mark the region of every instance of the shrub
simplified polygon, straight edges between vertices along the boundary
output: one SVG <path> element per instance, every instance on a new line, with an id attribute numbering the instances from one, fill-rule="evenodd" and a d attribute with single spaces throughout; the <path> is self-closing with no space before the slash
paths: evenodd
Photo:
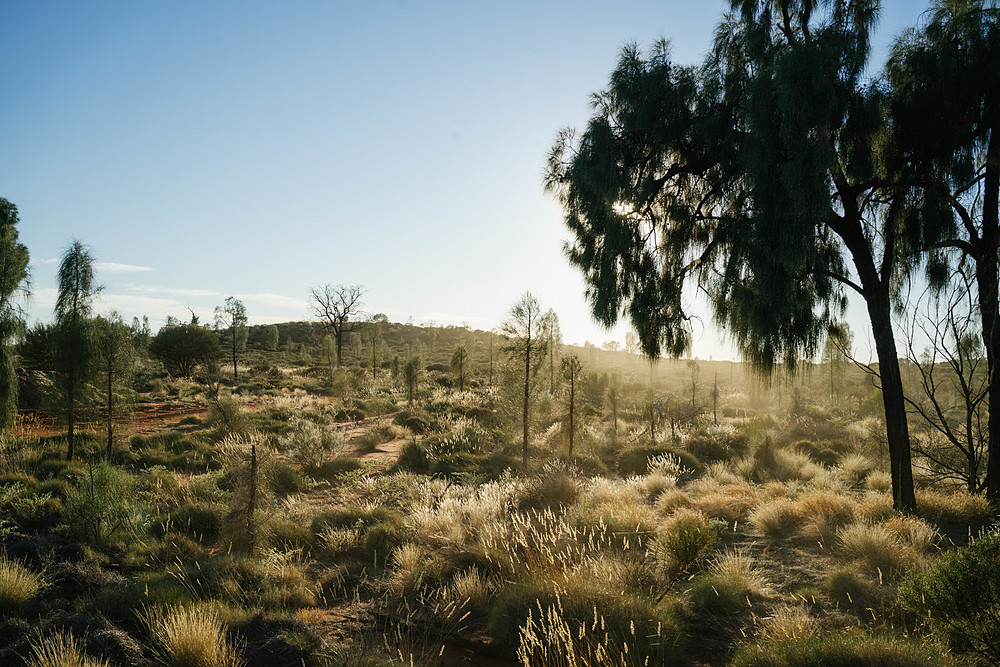
<path id="1" fill-rule="evenodd" d="M 373 426 L 356 439 L 366 451 L 374 451 L 378 445 L 395 439 L 399 434 L 398 430 L 391 424 L 385 423 L 381 423 Z"/>
<path id="2" fill-rule="evenodd" d="M 706 557 L 719 541 L 720 522 L 707 519 L 702 513 L 687 509 L 679 509 L 665 522 L 661 530 L 651 542 L 649 546 L 649 554 L 658 567 L 671 575 L 683 573 Z"/>
<path id="3" fill-rule="evenodd" d="M 580 487 L 576 480 L 565 471 L 561 471 L 541 477 L 525 487 L 518 501 L 518 507 L 522 510 L 530 508 L 538 509 L 551 508 L 558 508 L 574 504 L 580 496 Z"/>
<path id="4" fill-rule="evenodd" d="M 431 431 L 433 427 L 430 417 L 424 414 L 411 412 L 407 410 L 403 410 L 397 414 L 394 419 L 394 423 L 408 429 L 415 434 L 421 435 L 425 435 Z"/>
<path id="5" fill-rule="evenodd" d="M 787 537 L 797 530 L 802 520 L 801 507 L 794 501 L 787 498 L 777 498 L 761 505 L 750 514 L 749 521 L 754 530 L 763 535 L 775 537 Z"/>
<path id="6" fill-rule="evenodd" d="M 207 421 L 210 426 L 216 429 L 217 433 L 220 438 L 226 435 L 242 433 L 249 427 L 249 421 L 238 401 L 231 397 L 223 397 L 210 402 Z"/>
<path id="7" fill-rule="evenodd" d="M 102 461 L 91 468 L 88 475 L 81 480 L 66 500 L 64 518 L 72 529 L 94 546 L 107 547 L 117 540 L 135 538 L 144 527 L 147 517 L 140 507 L 132 478 L 127 474 Z"/>
<path id="8" fill-rule="evenodd" d="M 347 474 L 361 469 L 363 466 L 361 460 L 353 456 L 341 455 L 323 463 L 319 468 L 309 472 L 316 479 L 322 479 L 329 480 L 339 475 Z"/>
<path id="9" fill-rule="evenodd" d="M 344 440 L 340 433 L 335 429 L 319 425 L 309 420 L 293 417 L 290 421 L 290 429 L 278 439 L 279 448 L 283 449 L 291 459 L 309 471 L 318 469 L 325 463 L 339 454 L 344 449 Z"/>
<path id="10" fill-rule="evenodd" d="M 9 559 L 4 555 L 0 555 L 0 612 L 5 613 L 13 611 L 34 599 L 42 588 L 41 576 L 32 572 L 19 562 Z"/>
<path id="11" fill-rule="evenodd" d="M 235 667 L 243 664 L 240 650 L 227 639 L 222 622 L 217 612 L 207 607 L 174 607 L 161 612 L 151 613 L 149 622 L 152 634 L 158 645 L 164 663 L 176 667 Z"/>
<path id="12" fill-rule="evenodd" d="M 161 522 L 161 531 L 165 533 L 168 527 L 182 532 L 198 539 L 204 543 L 211 543 L 217 541 L 220 537 L 226 508 L 218 503 L 198 501 L 192 503 L 184 504 L 175 509 L 169 516 Z"/>
<path id="13" fill-rule="evenodd" d="M 785 639 L 775 639 L 744 646 L 736 653 L 729 667 L 812 667 L 816 665 L 827 667 L 855 667 L 861 665 L 877 665 L 881 667 L 929 667 L 953 665 L 953 661 L 932 646 L 925 645 L 915 641 L 886 636 L 870 635 L 856 631 L 844 631 L 824 635 Z"/>
<path id="14" fill-rule="evenodd" d="M 420 472 L 427 471 L 430 467 L 431 463 L 431 459 L 426 448 L 414 439 L 407 442 L 402 448 L 396 464 L 396 469 L 401 470 L 415 472 Z"/>
<path id="15" fill-rule="evenodd" d="M 1000 533 L 993 533 L 974 541 L 966 547 L 945 555 L 925 572 L 911 575 L 900 587 L 899 599 L 902 605 L 926 621 L 934 633 L 940 635 L 955 651 L 974 654 L 992 664 L 1000 664 Z"/>

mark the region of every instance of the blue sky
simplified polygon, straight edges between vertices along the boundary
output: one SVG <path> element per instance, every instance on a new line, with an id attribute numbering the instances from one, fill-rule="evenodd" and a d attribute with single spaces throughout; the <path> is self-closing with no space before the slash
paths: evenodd
<path id="1" fill-rule="evenodd" d="M 677 61 L 697 62 L 709 46 L 713 28 L 727 3 L 667 1 L 569 2 L 373 2 L 7 2 L 0 10 L 0 74 L 5 99 L 0 108 L 0 194 L 20 207 L 20 235 L 32 255 L 32 318 L 50 321 L 57 259 L 74 238 L 91 246 L 104 290 L 95 310 L 149 316 L 155 328 L 169 314 L 186 320 L 190 307 L 206 321 L 229 294 L 244 300 L 253 323 L 308 319 L 308 288 L 326 283 L 364 285 L 367 309 L 401 321 L 496 327 L 518 295 L 528 290 L 559 314 L 567 342 L 623 340 L 625 326 L 607 332 L 590 320 L 582 280 L 561 254 L 565 233 L 558 205 L 541 190 L 544 159 L 558 128 L 586 123 L 589 93 L 604 87 L 623 43 L 670 39 Z M 926 3 L 886 2 L 876 46 L 881 52 L 901 26 L 913 25 Z M 732 357 L 707 320 L 696 332 L 695 356 Z"/>

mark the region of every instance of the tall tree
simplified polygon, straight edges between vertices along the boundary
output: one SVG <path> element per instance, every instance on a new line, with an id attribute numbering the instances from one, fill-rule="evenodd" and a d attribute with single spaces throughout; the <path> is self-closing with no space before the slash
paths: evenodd
<path id="1" fill-rule="evenodd" d="M 382 326 L 383 321 L 376 316 L 364 324 L 362 335 L 364 339 L 370 347 L 370 357 L 372 373 L 372 379 L 374 383 L 377 378 L 378 357 L 383 343 Z M 382 318 L 386 317 L 383 314 Z"/>
<path id="2" fill-rule="evenodd" d="M 582 367 L 580 360 L 575 354 L 571 354 L 564 357 L 561 362 L 561 369 L 563 377 L 569 384 L 568 425 L 568 456 L 572 458 L 573 452 L 575 429 L 575 404 L 576 382 Z"/>
<path id="3" fill-rule="evenodd" d="M 455 348 L 451 360 L 451 367 L 458 375 L 460 392 L 464 391 L 464 369 L 469 356 L 468 350 L 463 343 Z"/>
<path id="4" fill-rule="evenodd" d="M 73 241 L 62 257 L 58 272 L 58 292 L 55 306 L 54 357 L 56 372 L 55 384 L 67 424 L 67 459 L 72 460 L 74 456 L 75 432 L 75 420 L 78 410 L 86 405 L 86 388 L 92 368 L 93 345 L 90 319 L 93 300 L 100 288 L 94 283 L 93 258 L 88 249 L 78 241 Z"/>
<path id="5" fill-rule="evenodd" d="M 26 292 L 29 255 L 26 247 L 19 242 L 16 226 L 19 221 L 18 211 L 15 205 L 4 198 L 0 198 L 0 431 L 6 430 L 12 423 L 17 410 L 18 384 L 13 346 L 14 338 L 23 327 L 23 320 L 17 302 L 18 296 Z"/>
<path id="6" fill-rule="evenodd" d="M 421 356 L 414 356 L 407 360 L 403 368 L 403 375 L 408 391 L 408 405 L 412 407 L 415 396 L 416 398 L 420 378 L 423 372 Z"/>
<path id="7" fill-rule="evenodd" d="M 682 354 L 690 345 L 690 317 L 682 301 L 683 285 L 692 278 L 710 294 L 716 319 L 755 368 L 767 374 L 782 360 L 793 369 L 798 358 L 812 358 L 831 323 L 845 311 L 847 290 L 859 294 L 867 307 L 878 358 L 895 508 L 910 511 L 915 503 L 905 405 L 891 320 L 891 299 L 900 278 L 912 267 L 914 238 L 900 213 L 898 178 L 883 161 L 890 121 L 883 91 L 865 80 L 870 35 L 878 13 L 876 0 L 782 2 L 778 0 L 736 0 L 716 32 L 715 48 L 700 68 L 673 64 L 666 43 L 658 44 L 647 59 L 635 46 L 625 48 L 608 89 L 595 96 L 595 114 L 579 141 L 571 130 L 561 133 L 550 157 L 547 187 L 559 196 L 574 240 L 566 249 L 571 262 L 584 272 L 594 316 L 608 326 L 627 313 L 647 354 Z"/>
<path id="8" fill-rule="evenodd" d="M 221 355 L 221 351 L 217 336 L 211 331 L 194 324 L 168 324 L 160 329 L 149 343 L 149 354 L 163 363 L 168 373 L 181 377 L 190 377 L 199 365 L 214 366 Z"/>
<path id="9" fill-rule="evenodd" d="M 265 331 L 264 340 L 265 348 L 268 350 L 274 351 L 278 349 L 279 339 L 279 331 L 277 325 L 271 324 Z"/>
<path id="10" fill-rule="evenodd" d="M 908 31 L 896 43 L 887 67 L 897 142 L 900 148 L 896 166 L 909 177 L 910 191 L 902 209 L 922 231 L 924 244 L 931 252 L 927 265 L 932 286 L 947 286 L 952 264 L 969 260 L 974 267 L 977 296 L 988 381 L 988 454 L 985 483 L 987 495 L 996 504 L 1000 503 L 1000 329 L 1000 297 L 998 269 L 1000 258 L 1000 139 L 992 135 L 1000 126 L 1000 90 L 994 73 L 1000 70 L 1000 6 L 996 0 L 936 0 L 919 30 Z"/>
<path id="11" fill-rule="evenodd" d="M 224 305 L 215 308 L 214 312 L 216 328 L 228 330 L 228 338 L 226 344 L 232 362 L 234 374 L 234 382 L 238 382 L 238 353 L 245 349 L 248 335 L 247 328 L 248 318 L 245 306 L 238 298 L 231 296 L 225 300 Z"/>
<path id="12" fill-rule="evenodd" d="M 362 300 L 364 289 L 358 285 L 350 286 L 328 284 L 310 290 L 311 306 L 313 312 L 327 330 L 332 332 L 336 341 L 336 351 L 337 365 L 341 366 L 344 336 L 360 328 L 363 319 Z"/>
<path id="13" fill-rule="evenodd" d="M 558 316 L 552 308 L 545 313 L 542 325 L 543 335 L 546 342 L 549 360 L 549 390 L 550 394 L 554 394 L 556 385 L 555 380 L 555 368 L 556 356 L 562 344 L 562 336 Z"/>
<path id="14" fill-rule="evenodd" d="M 523 387 L 523 393 L 520 400 L 523 443 L 523 465 L 527 467 L 529 442 L 531 393 L 531 385 L 545 356 L 547 342 L 544 336 L 544 317 L 539 302 L 530 292 L 526 292 L 513 305 L 507 317 L 501 325 L 501 330 L 507 339 L 503 347 L 510 361 L 524 371 L 518 374 Z"/>
<path id="15" fill-rule="evenodd" d="M 99 316 L 93 320 L 94 366 L 98 376 L 98 385 L 102 395 L 106 411 L 107 457 L 112 455 L 114 437 L 114 421 L 116 417 L 120 418 L 129 402 L 123 394 L 131 379 L 135 368 L 136 354 L 133 331 L 116 312 L 105 318 Z"/>

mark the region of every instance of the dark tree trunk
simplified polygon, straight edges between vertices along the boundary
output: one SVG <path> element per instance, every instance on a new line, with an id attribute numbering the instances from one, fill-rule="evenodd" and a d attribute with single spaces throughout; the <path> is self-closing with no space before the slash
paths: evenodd
<path id="1" fill-rule="evenodd" d="M 572 458 L 574 439 L 574 427 L 575 381 L 575 374 L 571 369 L 570 376 L 570 389 L 569 422 L 569 447 L 568 454 L 570 458 Z"/>
<path id="2" fill-rule="evenodd" d="M 113 441 L 113 375 L 112 370 L 114 362 L 110 362 L 108 370 L 107 397 L 107 457 L 110 461 L 112 455 Z"/>
<path id="3" fill-rule="evenodd" d="M 1000 292 L 998 288 L 998 267 L 1000 236 L 1000 147 L 1000 140 L 991 136 L 987 159 L 984 188 L 982 235 L 976 258 L 978 291 L 988 375 L 988 454 L 985 483 L 987 496 L 994 505 L 1000 504 L 1000 378 L 997 373 L 997 365 L 1000 360 Z"/>
<path id="4" fill-rule="evenodd" d="M 897 354 L 891 323 L 889 297 L 887 289 L 880 289 L 880 293 L 867 298 L 867 304 L 876 346 L 886 424 L 892 483 L 894 508 L 900 511 L 909 512 L 915 509 L 915 501 L 906 410 Z"/>
<path id="5" fill-rule="evenodd" d="M 523 401 L 522 417 L 523 425 L 523 466 L 527 469 L 528 457 L 528 449 L 529 445 L 528 438 L 529 434 L 528 417 L 529 413 L 530 365 L 531 348 L 530 323 L 529 324 L 529 331 L 525 347 L 525 371 Z"/>

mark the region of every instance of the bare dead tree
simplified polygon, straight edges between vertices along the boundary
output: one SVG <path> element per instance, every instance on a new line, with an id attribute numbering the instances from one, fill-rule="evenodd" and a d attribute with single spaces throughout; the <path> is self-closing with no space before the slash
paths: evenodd
<path id="1" fill-rule="evenodd" d="M 333 333 L 336 343 L 337 366 L 341 365 L 344 336 L 361 328 L 366 317 L 362 308 L 362 301 L 365 291 L 361 286 L 327 285 L 310 289 L 310 308 L 326 329 Z"/>
<path id="2" fill-rule="evenodd" d="M 990 379 L 978 324 L 976 297 L 972 276 L 959 269 L 951 276 L 954 287 L 938 298 L 926 290 L 914 301 L 915 305 L 905 320 L 906 352 L 910 367 L 916 372 L 916 386 L 907 391 L 906 399 L 910 413 L 920 417 L 926 428 L 926 437 L 916 444 L 913 451 L 918 455 L 915 464 L 923 467 L 936 478 L 961 481 L 972 494 L 985 490 L 985 467 L 988 445 L 988 410 L 986 402 L 989 395 Z"/>

